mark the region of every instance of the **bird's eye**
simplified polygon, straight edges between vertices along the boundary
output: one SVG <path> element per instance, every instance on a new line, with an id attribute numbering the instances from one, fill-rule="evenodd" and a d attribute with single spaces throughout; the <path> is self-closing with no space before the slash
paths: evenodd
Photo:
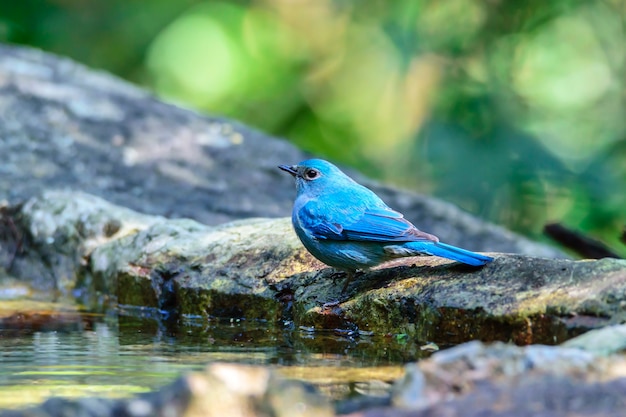
<path id="1" fill-rule="evenodd" d="M 320 176 L 320 172 L 318 170 L 314 169 L 307 169 L 304 174 L 306 180 L 313 180 L 319 177 Z"/>

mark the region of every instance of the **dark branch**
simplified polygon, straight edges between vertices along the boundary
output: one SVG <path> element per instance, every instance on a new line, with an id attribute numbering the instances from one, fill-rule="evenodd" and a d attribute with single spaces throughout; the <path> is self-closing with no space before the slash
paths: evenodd
<path id="1" fill-rule="evenodd" d="M 569 229 L 557 223 L 544 225 L 544 233 L 564 246 L 574 251 L 583 257 L 588 259 L 615 258 L 622 258 L 612 251 L 603 243 L 575 231 Z"/>

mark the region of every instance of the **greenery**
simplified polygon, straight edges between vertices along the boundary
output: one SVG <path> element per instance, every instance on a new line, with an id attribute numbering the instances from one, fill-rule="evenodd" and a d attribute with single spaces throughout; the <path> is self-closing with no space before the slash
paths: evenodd
<path id="1" fill-rule="evenodd" d="M 618 237 L 626 221 L 626 61 L 626 2 L 622 0 L 485 1 L 481 0 L 400 0 L 396 1 L 306 0 L 208 1 L 188 0 L 25 0 L 4 2 L 0 10 L 0 41 L 33 45 L 112 72 L 152 89 L 160 96 L 211 113 L 229 116 L 290 140 L 308 151 L 360 169 L 374 177 L 451 201 L 473 213 L 537 239 L 545 222 L 556 221 L 601 239 L 626 256 Z"/>

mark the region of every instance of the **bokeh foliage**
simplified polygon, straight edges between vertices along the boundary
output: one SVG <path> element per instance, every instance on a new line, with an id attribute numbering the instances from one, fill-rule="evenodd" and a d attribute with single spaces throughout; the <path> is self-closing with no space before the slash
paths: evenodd
<path id="1" fill-rule="evenodd" d="M 0 37 L 1 41 L 34 45 L 113 72 L 150 88 L 165 98 L 215 114 L 223 114 L 291 140 L 306 150 L 358 168 L 376 177 L 418 191 L 437 195 L 481 216 L 536 238 L 545 223 L 556 220 L 599 238 L 620 249 L 617 238 L 626 220 L 626 61 L 626 1 L 540 0 L 400 0 L 396 1 L 302 0 L 202 1 L 194 0 L 3 0 L 0 9 Z"/>

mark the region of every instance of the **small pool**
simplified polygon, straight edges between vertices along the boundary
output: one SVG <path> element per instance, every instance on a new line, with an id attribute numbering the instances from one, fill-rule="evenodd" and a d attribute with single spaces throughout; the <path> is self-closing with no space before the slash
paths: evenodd
<path id="1" fill-rule="evenodd" d="M 218 361 L 271 366 L 287 377 L 309 381 L 332 398 L 341 399 L 362 394 L 384 395 L 390 387 L 388 383 L 402 375 L 404 363 L 428 356 L 431 350 L 425 341 L 411 341 L 401 335 L 373 335 L 296 328 L 289 322 L 271 323 L 248 320 L 231 320 L 190 317 L 169 321 L 158 312 L 119 307 L 103 312 L 90 312 L 68 302 L 0 301 L 0 408 L 19 408 L 38 403 L 52 396 L 75 397 L 92 396 L 116 398 L 157 389 L 171 382 L 185 372 L 200 369 L 209 363 Z"/>

